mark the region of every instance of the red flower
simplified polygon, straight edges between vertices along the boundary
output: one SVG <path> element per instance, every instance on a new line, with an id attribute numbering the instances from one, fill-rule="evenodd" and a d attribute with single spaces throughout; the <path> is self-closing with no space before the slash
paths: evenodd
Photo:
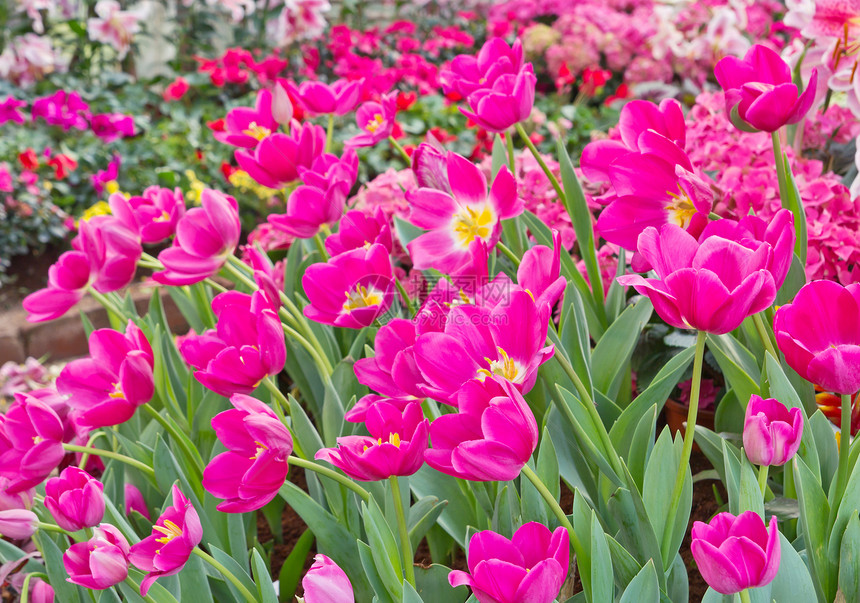
<path id="1" fill-rule="evenodd" d="M 206 122 L 207 127 L 208 127 L 214 132 L 224 132 L 226 128 L 225 119 L 221 118 L 213 121 Z"/>
<path id="2" fill-rule="evenodd" d="M 163 98 L 169 102 L 178 100 L 183 97 L 190 87 L 187 81 L 184 77 L 178 77 L 166 87 L 163 93 Z"/>
<path id="3" fill-rule="evenodd" d="M 24 152 L 19 154 L 18 158 L 21 164 L 25 169 L 34 170 L 38 167 L 39 163 L 37 154 L 35 152 L 32 148 L 28 148 Z"/>
<path id="4" fill-rule="evenodd" d="M 601 92 L 604 86 L 612 76 L 611 71 L 599 69 L 586 68 L 582 73 L 582 82 L 580 88 L 581 92 L 585 95 L 591 97 Z"/>
<path id="5" fill-rule="evenodd" d="M 623 83 L 619 85 L 614 94 L 609 96 L 603 103 L 608 106 L 615 102 L 615 101 L 629 98 L 633 95 L 627 84 Z"/>
<path id="6" fill-rule="evenodd" d="M 71 171 L 74 171 L 77 167 L 77 162 L 70 157 L 64 154 L 59 154 L 47 160 L 47 164 L 55 169 L 55 178 L 59 180 L 65 179 Z"/>
<path id="7" fill-rule="evenodd" d="M 417 94 L 414 92 L 400 92 L 397 97 L 396 101 L 397 111 L 403 111 L 407 110 L 417 101 Z"/>
<path id="8" fill-rule="evenodd" d="M 230 176 L 240 168 L 232 166 L 229 162 L 223 161 L 220 166 L 220 170 L 223 175 L 225 179 L 229 181 Z"/>

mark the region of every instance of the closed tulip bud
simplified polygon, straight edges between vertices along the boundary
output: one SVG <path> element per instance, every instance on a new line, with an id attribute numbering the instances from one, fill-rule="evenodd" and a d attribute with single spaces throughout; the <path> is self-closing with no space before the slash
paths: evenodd
<path id="1" fill-rule="evenodd" d="M 24 509 L 9 509 L 0 511 L 0 536 L 6 537 L 15 540 L 23 540 L 29 538 L 35 532 L 38 522 L 38 517 L 31 511 Z"/>
<path id="2" fill-rule="evenodd" d="M 98 525 L 104 516 L 105 506 L 102 484 L 83 470 L 73 466 L 63 470 L 59 477 L 52 478 L 46 483 L 44 504 L 61 528 L 73 532 Z"/>
<path id="3" fill-rule="evenodd" d="M 283 85 L 279 82 L 274 85 L 272 92 L 272 99 L 271 110 L 272 116 L 277 123 L 284 127 L 288 127 L 293 119 L 293 106 Z"/>
<path id="4" fill-rule="evenodd" d="M 799 448 L 803 431 L 803 414 L 799 408 L 788 408 L 776 399 L 763 399 L 759 396 L 752 395 L 746 410 L 743 433 L 744 450 L 752 463 L 759 465 L 783 465 L 791 459 Z"/>
<path id="5" fill-rule="evenodd" d="M 126 579 L 128 572 L 128 563 L 129 546 L 124 536 L 113 526 L 105 524 L 94 530 L 94 535 L 89 541 L 73 544 L 63 556 L 64 567 L 69 575 L 68 582 L 94 590 L 104 590 Z"/>

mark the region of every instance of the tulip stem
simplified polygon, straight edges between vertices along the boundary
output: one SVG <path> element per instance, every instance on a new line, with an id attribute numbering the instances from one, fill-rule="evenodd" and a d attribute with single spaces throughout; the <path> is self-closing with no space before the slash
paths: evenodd
<path id="1" fill-rule="evenodd" d="M 751 603 L 751 601 L 748 589 L 744 589 L 738 593 L 741 603 Z"/>
<path id="2" fill-rule="evenodd" d="M 520 265 L 521 261 L 512 250 L 505 245 L 499 241 L 496 245 L 497 249 L 500 251 L 514 263 L 514 265 L 518 267 Z"/>
<path id="3" fill-rule="evenodd" d="M 771 354 L 773 358 L 779 361 L 779 356 L 768 333 L 760 312 L 752 316 L 752 319 L 759 336 L 767 352 Z"/>
<path id="4" fill-rule="evenodd" d="M 334 121 L 334 114 L 332 113 L 328 115 L 326 135 L 325 152 L 330 153 L 332 148 L 333 139 Z"/>
<path id="5" fill-rule="evenodd" d="M 841 501 L 848 479 L 851 436 L 851 395 L 843 394 L 841 397 L 841 409 L 840 432 L 839 450 L 835 501 Z M 832 506 L 836 508 L 836 503 Z"/>
<path id="6" fill-rule="evenodd" d="M 389 136 L 388 139 L 393 148 L 399 153 L 404 160 L 408 166 L 411 166 L 411 159 L 410 157 L 399 143 L 395 140 L 393 136 Z"/>
<path id="7" fill-rule="evenodd" d="M 124 580 L 128 585 L 132 587 L 132 589 L 142 597 L 145 602 L 150 603 L 158 603 L 152 597 L 152 596 L 148 594 L 144 596 L 140 594 L 140 585 L 133 580 L 129 576 Z"/>
<path id="8" fill-rule="evenodd" d="M 90 287 L 89 291 L 92 297 L 98 301 L 104 308 L 121 319 L 125 318 L 125 314 L 110 298 L 103 294 L 96 291 L 94 288 Z"/>
<path id="9" fill-rule="evenodd" d="M 540 478 L 528 465 L 524 465 L 521 472 L 534 486 L 548 505 L 559 522 L 568 532 L 576 554 L 578 557 L 585 558 L 585 550 L 569 519 L 558 502 Z"/>
<path id="10" fill-rule="evenodd" d="M 63 443 L 63 449 L 69 452 L 75 452 L 103 457 L 119 461 L 137 469 L 146 474 L 152 479 L 155 480 L 155 473 L 153 469 L 147 465 L 131 457 L 111 451 Z"/>
<path id="11" fill-rule="evenodd" d="M 767 488 L 767 481 L 769 469 L 769 465 L 762 465 L 759 467 L 758 478 L 758 482 L 763 498 L 764 498 Z"/>
<path id="12" fill-rule="evenodd" d="M 85 446 L 88 448 L 92 448 L 99 437 L 103 437 L 107 438 L 107 434 L 102 431 L 97 431 L 94 435 L 90 437 Z M 89 458 L 89 453 L 85 453 L 81 455 L 81 460 L 78 466 L 79 468 L 84 469 Z"/>
<path id="13" fill-rule="evenodd" d="M 518 133 L 535 158 L 552 185 L 560 201 L 566 206 L 566 196 L 558 180 L 549 168 L 521 124 L 517 123 L 515 127 Z"/>
<path id="14" fill-rule="evenodd" d="M 194 547 L 191 551 L 212 566 L 236 587 L 236 588 L 249 603 L 257 603 L 257 598 L 253 596 L 247 588 L 237 577 L 218 561 L 207 553 L 198 547 Z"/>
<path id="15" fill-rule="evenodd" d="M 323 262 L 328 262 L 329 257 L 325 249 L 323 240 L 318 231 L 313 237 L 314 242 Z"/>
<path id="16" fill-rule="evenodd" d="M 401 496 L 401 492 L 397 476 L 391 475 L 389 479 L 395 510 L 398 525 L 402 556 L 404 575 L 409 584 L 415 587 L 414 559 L 403 505 Z"/>
<path id="17" fill-rule="evenodd" d="M 788 202 L 789 195 L 785 161 L 784 155 L 781 149 L 781 144 L 778 130 L 771 133 L 772 138 L 773 150 L 778 179 L 781 204 L 783 208 L 791 209 Z"/>
<path id="18" fill-rule="evenodd" d="M 697 334 L 689 407 L 683 442 L 682 455 L 670 502 L 670 506 L 667 517 L 674 518 L 678 510 L 692 450 L 698 410 L 705 345 L 707 333 L 700 330 Z M 673 531 L 668 523 L 664 529 L 661 550 L 664 559 L 670 558 L 668 548 L 672 542 Z"/>
<path id="19" fill-rule="evenodd" d="M 288 458 L 288 462 L 307 470 L 310 470 L 329 478 L 341 484 L 355 492 L 366 502 L 370 500 L 370 496 L 369 492 L 347 477 L 314 462 L 291 455 Z"/>
<path id="20" fill-rule="evenodd" d="M 515 158 L 514 151 L 513 136 L 514 130 L 510 130 L 505 132 L 504 136 L 508 154 L 509 166 L 512 174 L 515 174 Z"/>
<path id="21" fill-rule="evenodd" d="M 70 537 L 74 537 L 72 533 L 56 525 L 42 522 L 37 522 L 36 527 L 41 530 L 46 531 L 54 532 L 63 534 Z"/>
<path id="22" fill-rule="evenodd" d="M 186 456 L 194 465 L 201 476 L 204 469 L 204 463 L 202 458 L 186 435 L 180 431 L 178 427 L 173 421 L 166 418 L 156 409 L 149 404 L 144 404 L 144 409 L 154 419 L 168 432 L 184 452 Z"/>
<path id="23" fill-rule="evenodd" d="M 21 594 L 20 603 L 28 603 L 29 599 L 29 588 L 30 582 L 32 578 L 40 578 L 44 580 L 48 580 L 49 578 L 46 574 L 39 572 L 31 572 L 26 575 L 23 582 L 22 587 Z"/>
<path id="24" fill-rule="evenodd" d="M 400 296 L 405 306 L 407 311 L 410 318 L 414 315 L 414 307 L 410 298 L 403 285 L 398 278 L 395 277 L 394 282 Z"/>

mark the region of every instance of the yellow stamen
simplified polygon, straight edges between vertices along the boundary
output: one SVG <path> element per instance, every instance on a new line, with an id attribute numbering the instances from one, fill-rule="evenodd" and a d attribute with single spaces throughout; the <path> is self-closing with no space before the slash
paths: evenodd
<path id="1" fill-rule="evenodd" d="M 250 457 L 249 456 L 250 460 L 255 460 L 264 452 L 269 449 L 267 446 L 258 441 L 254 441 L 257 446 L 254 456 Z"/>
<path id="2" fill-rule="evenodd" d="M 263 140 L 265 138 L 271 134 L 271 130 L 268 128 L 259 125 L 255 122 L 251 122 L 248 128 L 242 131 L 242 133 L 249 136 L 254 138 L 259 141 Z"/>
<path id="3" fill-rule="evenodd" d="M 467 206 L 460 212 L 455 215 L 452 222 L 452 228 L 458 243 L 464 248 L 468 248 L 469 244 L 477 238 L 488 240 L 492 232 L 492 228 L 496 222 L 496 217 L 490 207 L 486 204 L 482 207 L 477 209 Z"/>
<path id="4" fill-rule="evenodd" d="M 373 116 L 373 119 L 367 122 L 365 129 L 371 133 L 375 133 L 377 131 L 384 121 L 384 116 L 378 113 Z"/>
<path id="5" fill-rule="evenodd" d="M 366 287 L 358 285 L 354 291 L 346 292 L 346 300 L 343 306 L 344 311 L 350 312 L 355 309 L 368 307 L 382 304 L 383 300 L 382 292 L 370 287 Z"/>
<path id="6" fill-rule="evenodd" d="M 670 191 L 665 192 L 672 200 L 663 208 L 669 211 L 670 216 L 670 220 L 682 228 L 686 229 L 690 223 L 697 210 L 688 194 L 682 189 L 680 184 L 678 184 L 678 194 Z"/>
<path id="7" fill-rule="evenodd" d="M 165 520 L 163 527 L 158 525 L 153 526 L 153 530 L 164 534 L 164 537 L 155 539 L 161 544 L 165 544 L 169 542 L 173 539 L 182 535 L 182 528 L 170 520 Z M 160 551 L 156 551 L 157 554 Z"/>
<path id="8" fill-rule="evenodd" d="M 109 393 L 109 397 L 113 399 L 121 399 L 125 397 L 121 387 L 121 384 L 118 382 L 113 384 L 114 389 L 115 390 Z"/>
<path id="9" fill-rule="evenodd" d="M 495 375 L 500 376 L 509 381 L 516 382 L 521 372 L 517 362 L 510 358 L 505 350 L 498 346 L 498 350 L 500 358 L 496 360 L 492 360 L 489 358 L 484 358 L 489 366 L 489 369 L 480 368 L 477 372 L 477 378 L 483 380 L 487 377 Z"/>

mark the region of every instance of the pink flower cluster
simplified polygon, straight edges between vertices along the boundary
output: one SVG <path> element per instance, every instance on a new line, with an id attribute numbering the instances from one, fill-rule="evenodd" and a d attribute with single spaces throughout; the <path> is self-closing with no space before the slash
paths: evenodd
<path id="1" fill-rule="evenodd" d="M 54 49 L 49 37 L 28 33 L 12 39 L 0 55 L 0 79 L 8 80 L 17 85 L 28 87 L 52 73 L 64 71 L 67 67 L 66 61 L 60 53 Z"/>

